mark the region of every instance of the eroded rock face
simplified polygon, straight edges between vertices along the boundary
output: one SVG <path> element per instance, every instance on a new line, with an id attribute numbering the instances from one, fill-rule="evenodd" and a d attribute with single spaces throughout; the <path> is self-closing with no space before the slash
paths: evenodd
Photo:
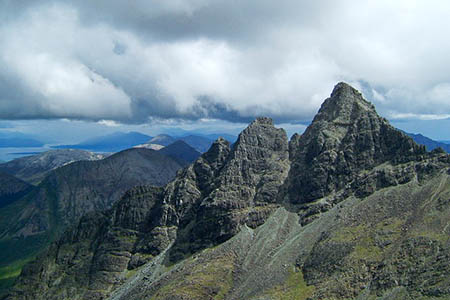
<path id="1" fill-rule="evenodd" d="M 210 180 L 210 193 L 203 198 L 197 210 L 194 221 L 195 226 L 183 236 L 179 237 L 181 244 L 185 244 L 189 241 L 199 244 L 192 249 L 195 251 L 206 246 L 211 246 L 226 240 L 238 232 L 241 225 L 246 224 L 253 228 L 263 223 L 267 217 L 274 209 L 279 186 L 283 184 L 289 168 L 287 137 L 283 129 L 275 128 L 271 119 L 267 118 L 258 118 L 243 131 L 227 157 L 226 162 L 215 177 Z M 175 253 L 177 242 L 174 248 Z"/>
<path id="2" fill-rule="evenodd" d="M 128 272 L 148 262 L 172 245 L 168 253 L 168 261 L 172 263 L 200 250 L 220 243 L 235 235 L 244 224 L 254 228 L 264 222 L 277 206 L 276 201 L 279 186 L 283 183 L 289 169 L 288 141 L 284 130 L 275 128 L 270 118 L 258 118 L 243 131 L 232 149 L 226 140 L 218 139 L 207 152 L 191 165 L 179 172 L 175 180 L 170 183 L 161 191 L 148 187 L 142 187 L 131 190 L 109 211 L 102 214 L 96 213 L 83 217 L 77 228 L 71 229 L 38 261 L 27 267 L 19 285 L 33 286 L 48 298 L 57 297 L 66 297 L 72 291 L 84 299 L 96 299 L 105 295 L 122 282 L 121 274 Z M 48 281 L 56 282 L 55 287 L 48 287 L 37 278 L 44 278 Z M 73 280 L 73 276 L 89 279 Z"/>
<path id="3" fill-rule="evenodd" d="M 312 123 L 301 137 L 297 138 L 291 154 L 292 164 L 287 187 L 288 201 L 295 204 L 312 202 L 340 189 L 352 181 L 361 171 L 370 169 L 385 162 L 399 163 L 423 158 L 426 152 L 425 148 L 414 143 L 412 139 L 393 127 L 383 118 L 377 114 L 373 105 L 365 100 L 359 92 L 345 83 L 339 83 L 334 89 L 330 98 L 326 99 Z"/>

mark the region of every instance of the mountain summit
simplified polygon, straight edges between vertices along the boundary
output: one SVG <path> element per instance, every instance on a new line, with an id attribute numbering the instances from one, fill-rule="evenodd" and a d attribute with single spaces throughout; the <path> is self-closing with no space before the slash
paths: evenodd
<path id="1" fill-rule="evenodd" d="M 304 134 L 294 136 L 289 143 L 283 129 L 276 128 L 270 118 L 258 118 L 243 131 L 233 146 L 223 139 L 219 139 L 192 164 L 178 172 L 175 179 L 162 188 L 147 186 L 131 189 L 109 211 L 87 214 L 46 252 L 25 268 L 8 299 L 235 299 L 431 299 L 450 297 L 450 242 L 449 238 L 450 194 L 450 156 L 440 152 L 427 152 L 377 114 L 374 107 L 362 97 L 360 93 L 345 83 L 338 83 Z"/>
<path id="2" fill-rule="evenodd" d="M 412 139 L 390 125 L 387 120 L 378 115 L 373 105 L 365 100 L 357 90 L 345 83 L 340 83 L 335 86 L 330 98 L 326 99 L 311 124 L 300 138 L 294 139 L 293 153 L 291 154 L 292 166 L 289 178 L 289 201 L 293 203 L 304 203 L 313 201 L 341 188 L 354 179 L 362 170 L 366 170 L 385 162 L 397 163 L 417 159 L 426 153 L 425 148 L 414 143 Z"/>

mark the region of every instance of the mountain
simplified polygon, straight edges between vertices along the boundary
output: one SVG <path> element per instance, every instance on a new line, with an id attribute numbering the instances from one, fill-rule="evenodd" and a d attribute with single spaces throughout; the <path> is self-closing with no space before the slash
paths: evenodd
<path id="1" fill-rule="evenodd" d="M 450 144 L 450 140 L 443 140 L 439 141 L 440 143 L 449 144 Z"/>
<path id="2" fill-rule="evenodd" d="M 154 150 L 160 150 L 165 147 L 163 146 L 158 144 L 154 144 L 144 143 L 145 144 L 140 144 L 132 147 L 135 148 L 144 148 Z"/>
<path id="3" fill-rule="evenodd" d="M 232 148 L 227 140 L 219 139 L 192 164 L 178 172 L 176 178 L 164 187 L 143 186 L 131 189 L 109 210 L 86 214 L 43 254 L 24 268 L 15 286 L 5 299 L 311 299 L 448 299 L 450 295 L 450 156 L 440 151 L 429 152 L 376 113 L 374 106 L 362 98 L 361 93 L 344 83 L 339 83 L 323 104 L 311 124 L 302 135 L 294 135 L 289 143 L 284 129 L 275 128 L 270 118 L 258 118 L 241 133 Z"/>
<path id="4" fill-rule="evenodd" d="M 78 161 L 50 171 L 37 187 L 33 189 L 27 194 L 0 209 L 0 272 L 9 266 L 19 264 L 33 256 L 40 251 L 52 240 L 59 236 L 66 226 L 76 224 L 78 218 L 90 211 L 101 211 L 109 208 L 128 190 L 135 186 L 148 184 L 156 186 L 164 185 L 174 177 L 179 169 L 185 166 L 186 162 L 163 154 L 153 150 L 141 149 L 130 149 L 115 154 L 102 160 L 92 161 Z M 22 189 L 16 188 L 17 193 L 28 188 L 24 182 Z M 11 189 L 11 184 L 0 187 Z"/>
<path id="5" fill-rule="evenodd" d="M 167 146 L 175 142 L 176 140 L 175 138 L 169 135 L 165 134 L 161 134 L 151 138 L 148 142 L 147 140 L 147 144 L 155 144 L 165 146 Z"/>
<path id="6" fill-rule="evenodd" d="M 183 141 L 182 140 L 178 140 L 173 143 L 159 150 L 158 152 L 172 157 L 176 159 L 179 159 L 185 162 L 191 163 L 195 161 L 202 154 L 196 150 Z"/>
<path id="7" fill-rule="evenodd" d="M 439 142 L 431 139 L 422 135 L 423 134 L 419 134 L 405 133 L 409 136 L 417 143 L 423 145 L 430 151 L 439 147 L 446 151 L 448 153 L 450 153 L 450 144 L 447 144 L 443 142 Z"/>
<path id="8" fill-rule="evenodd" d="M 193 135 L 189 135 L 180 138 L 178 139 L 183 141 L 198 151 L 198 152 L 203 153 L 207 151 L 210 148 L 214 141 L 214 139 L 210 139 L 202 136 Z"/>
<path id="9" fill-rule="evenodd" d="M 31 185 L 13 176 L 6 173 L 0 171 L 0 208 L 9 204 L 20 198 L 31 191 L 33 188 Z"/>
<path id="10" fill-rule="evenodd" d="M 61 228 L 70 224 L 89 211 L 107 209 L 129 189 L 138 185 L 149 184 L 159 186 L 166 184 L 186 162 L 181 161 L 153 150 L 143 149 L 129 149 L 113 155 L 105 159 L 96 161 L 78 161 L 51 171 L 39 185 L 39 192 L 34 197 L 27 199 L 29 208 L 18 212 L 18 217 L 10 222 L 6 228 L 0 228 L 0 237 L 4 235 L 15 236 L 29 236 L 46 232 L 54 226 Z M 54 220 L 47 216 L 53 216 Z"/>
<path id="11" fill-rule="evenodd" d="M 45 144 L 44 143 L 31 136 L 18 132 L 2 131 L 4 132 L 0 132 L 0 147 L 17 147 L 15 148 L 24 147 L 41 147 Z"/>
<path id="12" fill-rule="evenodd" d="M 87 160 L 97 160 L 105 158 L 105 155 L 95 153 L 82 150 L 70 149 L 61 149 L 59 150 L 52 150 L 33 155 L 15 159 L 6 163 L 0 164 L 0 171 L 13 175 L 22 180 L 32 184 L 37 184 L 52 170 L 62 166 L 76 161 Z"/>
<path id="13" fill-rule="evenodd" d="M 92 138 L 85 141 L 81 143 L 73 145 L 63 145 L 55 146 L 52 148 L 63 149 L 81 149 L 100 152 L 116 152 L 130 148 L 136 145 L 142 144 L 152 138 L 147 135 L 137 132 L 131 132 L 125 133 L 121 132 L 117 132 L 108 135 Z"/>
<path id="14" fill-rule="evenodd" d="M 197 151 L 201 153 L 206 152 L 212 144 L 213 140 L 202 136 L 194 135 L 190 135 L 176 138 L 166 134 L 161 134 L 151 139 L 145 143 L 135 147 L 141 147 L 149 149 L 159 150 L 166 146 L 170 145 L 178 141 L 182 141 L 189 145 Z"/>

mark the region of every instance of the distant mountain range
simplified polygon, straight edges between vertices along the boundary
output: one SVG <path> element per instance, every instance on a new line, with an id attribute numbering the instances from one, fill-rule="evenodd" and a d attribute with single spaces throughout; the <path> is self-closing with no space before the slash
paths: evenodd
<path id="1" fill-rule="evenodd" d="M 421 134 L 405 133 L 413 139 L 416 143 L 424 145 L 428 151 L 430 151 L 439 147 L 446 151 L 448 153 L 450 153 L 450 144 L 443 142 L 436 141 L 429 138 Z"/>
<path id="2" fill-rule="evenodd" d="M 12 132 L 8 131 L 6 132 L 0 132 L 0 146 L 1 148 L 8 147 L 41 147 L 45 144 L 43 142 L 38 140 L 35 138 L 25 134 L 18 132 Z"/>
<path id="3" fill-rule="evenodd" d="M 201 153 L 206 152 L 215 140 L 220 136 L 232 142 L 236 141 L 236 137 L 228 134 L 190 135 L 180 137 L 176 137 L 165 134 L 161 134 L 153 137 L 137 132 L 130 132 L 126 133 L 120 132 L 116 132 L 116 133 L 89 139 L 78 144 L 53 146 L 52 148 L 61 149 L 81 149 L 99 152 L 116 152 L 134 147 L 139 148 L 144 148 L 158 150 L 179 140 L 183 141 L 196 150 Z"/>
<path id="4" fill-rule="evenodd" d="M 81 149 L 99 152 L 116 152 L 131 148 L 136 145 L 145 143 L 153 137 L 137 132 L 131 132 L 125 133 L 121 132 L 117 132 L 108 135 L 92 138 L 78 144 L 53 146 L 53 148 L 60 149 Z"/>

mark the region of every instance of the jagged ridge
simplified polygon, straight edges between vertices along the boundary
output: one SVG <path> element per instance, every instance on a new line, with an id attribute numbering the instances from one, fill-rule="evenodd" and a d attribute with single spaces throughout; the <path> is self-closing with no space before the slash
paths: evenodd
<path id="1" fill-rule="evenodd" d="M 48 252 L 26 269 L 10 299 L 65 298 L 101 299 L 120 286 L 111 299 L 201 299 L 217 297 L 228 299 L 278 299 L 295 292 L 299 297 L 318 299 L 368 297 L 376 294 L 394 298 L 399 292 L 409 297 L 448 295 L 448 277 L 437 277 L 422 284 L 413 278 L 419 272 L 433 276 L 434 268 L 442 274 L 449 274 L 448 265 L 442 264 L 449 257 L 450 249 L 445 220 L 449 218 L 449 156 L 441 153 L 428 153 L 409 138 L 392 128 L 358 92 L 346 84 L 339 83 L 304 134 L 293 138 L 289 146 L 284 131 L 275 128 L 269 118 L 259 118 L 243 131 L 233 149 L 223 138 L 216 141 L 208 152 L 178 174 L 177 178 L 163 189 L 143 188 L 131 191 L 108 212 L 87 216 Z M 412 258 L 425 257 L 429 260 L 422 268 L 400 271 L 400 265 L 411 265 L 401 254 L 409 252 Z M 421 254 L 408 245 L 416 245 L 425 251 Z M 385 283 L 389 273 L 397 283 Z M 426 222 L 431 215 L 435 217 L 434 226 Z M 405 229 L 410 230 L 408 234 L 396 234 Z M 438 247 L 443 255 L 433 255 Z M 128 275 L 133 277 L 124 285 Z"/>

